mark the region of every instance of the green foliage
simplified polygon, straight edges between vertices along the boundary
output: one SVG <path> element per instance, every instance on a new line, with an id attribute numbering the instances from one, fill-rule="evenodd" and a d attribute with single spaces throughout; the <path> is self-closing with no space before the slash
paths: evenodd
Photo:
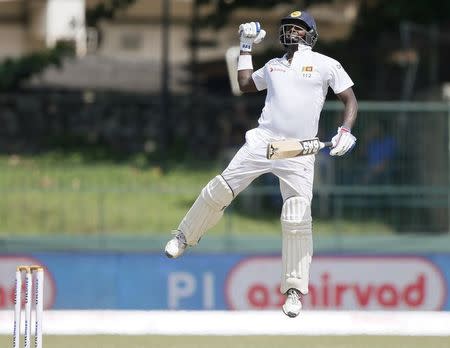
<path id="1" fill-rule="evenodd" d="M 54 48 L 32 53 L 19 58 L 8 58 L 0 64 L 0 91 L 10 91 L 18 88 L 27 80 L 33 76 L 43 71 L 48 67 L 53 65 L 59 67 L 61 66 L 63 58 L 74 54 L 74 50 L 71 44 L 64 42 L 59 42 Z"/>
<path id="2" fill-rule="evenodd" d="M 92 27 L 96 27 L 98 23 L 101 19 L 112 19 L 118 11 L 125 9 L 137 1 L 135 0 L 106 0 L 102 3 L 98 4 L 92 8 L 86 9 L 86 21 L 87 25 Z"/>

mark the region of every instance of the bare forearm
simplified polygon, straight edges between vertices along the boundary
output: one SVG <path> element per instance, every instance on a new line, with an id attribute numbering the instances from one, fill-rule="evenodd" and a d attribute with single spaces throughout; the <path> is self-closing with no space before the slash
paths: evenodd
<path id="1" fill-rule="evenodd" d="M 343 102 L 344 106 L 343 117 L 342 127 L 351 130 L 355 122 L 357 117 L 358 105 L 356 98 L 353 92 L 352 88 L 350 88 L 337 95 L 339 99 Z"/>
<path id="2" fill-rule="evenodd" d="M 342 126 L 350 130 L 351 130 L 355 122 L 357 117 L 358 105 L 355 98 L 354 103 L 353 101 L 346 104 L 345 103 L 345 108 L 343 114 L 343 122 Z"/>
<path id="3" fill-rule="evenodd" d="M 251 75 L 252 77 L 253 70 L 247 69 L 249 70 L 239 70 L 238 73 L 238 83 L 241 91 L 244 92 L 250 92 L 253 90 L 251 85 L 253 81 Z"/>

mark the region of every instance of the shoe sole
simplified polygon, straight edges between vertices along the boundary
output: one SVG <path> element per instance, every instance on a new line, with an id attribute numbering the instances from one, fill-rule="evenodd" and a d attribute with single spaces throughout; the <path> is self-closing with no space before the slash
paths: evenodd
<path id="1" fill-rule="evenodd" d="M 174 258 L 174 256 L 170 254 L 166 251 L 165 250 L 165 255 L 169 258 Z"/>
<path id="2" fill-rule="evenodd" d="M 175 256 L 171 254 L 165 250 L 164 252 L 167 257 L 173 259 L 177 258 L 183 255 L 184 252 L 176 256 Z"/>
<path id="3" fill-rule="evenodd" d="M 171 254 L 165 249 L 164 252 L 167 257 L 173 259 L 173 258 L 177 258 L 184 254 L 186 248 L 184 248 L 182 252 L 176 256 L 175 256 Z"/>

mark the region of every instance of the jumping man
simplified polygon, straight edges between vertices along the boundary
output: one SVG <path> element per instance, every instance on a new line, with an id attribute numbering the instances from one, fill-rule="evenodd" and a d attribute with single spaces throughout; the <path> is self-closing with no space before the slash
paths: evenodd
<path id="1" fill-rule="evenodd" d="M 355 145 L 356 139 L 350 132 L 357 116 L 357 102 L 352 89 L 353 82 L 339 62 L 312 50 L 318 38 L 317 28 L 313 17 L 307 12 L 296 11 L 281 19 L 279 38 L 286 51 L 284 57 L 271 59 L 264 67 L 254 72 L 251 55 L 252 45 L 261 42 L 266 33 L 257 22 L 241 24 L 239 30 L 241 48 L 238 64 L 238 82 L 242 92 L 255 92 L 267 90 L 265 105 L 258 121 L 259 126 L 246 132 L 246 141 L 222 173 L 214 178 L 205 186 L 177 229 L 175 237 L 167 243 L 165 250 L 167 256 L 173 258 L 179 257 L 187 247 L 196 245 L 204 233 L 216 224 L 231 201 L 257 177 L 270 171 L 280 179 L 280 189 L 283 200 L 281 215 L 282 241 L 282 266 L 281 293 L 286 295 L 286 301 L 282 307 L 285 314 L 295 318 L 301 310 L 300 296 L 308 294 L 309 270 L 313 252 L 311 205 L 315 156 L 307 156 L 276 160 L 266 160 L 266 147 L 269 142 L 290 138 L 302 140 L 314 138 L 317 134 L 320 115 L 329 86 L 344 105 L 343 120 L 332 140 L 333 146 L 329 154 L 333 156 L 342 156 Z"/>

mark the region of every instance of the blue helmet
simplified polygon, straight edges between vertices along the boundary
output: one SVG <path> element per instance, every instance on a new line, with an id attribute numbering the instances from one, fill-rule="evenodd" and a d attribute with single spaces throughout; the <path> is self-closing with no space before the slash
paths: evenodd
<path id="1" fill-rule="evenodd" d="M 317 41 L 318 35 L 316 24 L 314 19 L 308 12 L 304 11 L 294 11 L 289 15 L 281 19 L 279 34 L 279 38 L 281 43 L 286 47 L 290 45 L 297 45 L 302 42 L 307 45 L 313 47 Z M 303 38 L 297 35 L 292 35 L 291 30 L 296 27 L 298 30 L 302 29 L 306 30 L 306 34 Z"/>

